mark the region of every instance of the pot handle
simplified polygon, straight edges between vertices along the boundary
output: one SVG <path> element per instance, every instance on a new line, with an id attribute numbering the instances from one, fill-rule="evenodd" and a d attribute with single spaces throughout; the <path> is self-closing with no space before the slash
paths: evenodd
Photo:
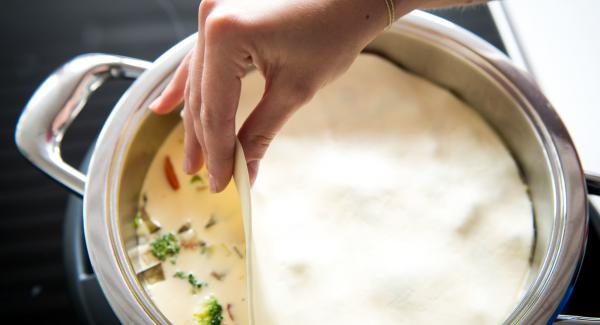
<path id="1" fill-rule="evenodd" d="M 567 315 L 559 315 L 553 324 L 568 325 L 594 325 L 592 324 L 600 325 L 600 318 L 591 317 L 587 317 Z M 588 194 L 595 195 L 600 195 L 600 175 L 599 175 L 593 173 L 585 172 L 585 178 L 587 186 Z"/>
<path id="2" fill-rule="evenodd" d="M 585 176 L 588 192 L 588 194 L 600 196 L 600 175 L 593 173 L 587 172 L 586 171 Z"/>
<path id="3" fill-rule="evenodd" d="M 596 325 L 600 324 L 600 318 L 583 317 L 579 316 L 561 315 L 560 315 L 554 323 L 554 324 L 565 325 Z"/>
<path id="4" fill-rule="evenodd" d="M 64 134 L 70 125 L 85 105 L 90 95 L 102 85 L 106 80 L 114 78 L 135 79 L 152 64 L 146 61 L 121 56 L 101 54 L 87 54 L 76 57 L 59 68 L 48 77 L 35 92 L 23 110 L 16 127 L 15 140 L 18 148 L 22 155 L 38 168 L 72 191 L 83 196 L 87 176 L 63 161 L 60 148 Z"/>

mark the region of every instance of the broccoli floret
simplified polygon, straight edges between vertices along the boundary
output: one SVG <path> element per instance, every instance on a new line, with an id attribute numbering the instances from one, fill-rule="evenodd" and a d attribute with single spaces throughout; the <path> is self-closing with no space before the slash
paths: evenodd
<path id="1" fill-rule="evenodd" d="M 151 243 L 152 249 L 152 254 L 160 260 L 165 261 L 167 257 L 173 256 L 179 253 L 180 249 L 179 243 L 176 237 L 171 233 L 161 236 Z"/>
<path id="2" fill-rule="evenodd" d="M 194 314 L 195 319 L 196 318 L 198 325 L 221 325 L 223 318 L 222 314 L 223 310 L 222 306 L 218 303 L 217 299 L 211 296 L 205 301 L 200 312 Z"/>

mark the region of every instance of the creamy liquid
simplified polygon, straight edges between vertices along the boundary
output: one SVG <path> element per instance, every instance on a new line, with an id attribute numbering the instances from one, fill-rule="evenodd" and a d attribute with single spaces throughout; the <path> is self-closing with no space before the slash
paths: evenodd
<path id="1" fill-rule="evenodd" d="M 171 232 L 175 234 L 184 223 L 190 222 L 198 240 L 206 242 L 206 249 L 203 253 L 200 247 L 187 249 L 181 246 L 180 253 L 162 263 L 165 279 L 146 286 L 151 297 L 161 312 L 174 324 L 196 324 L 193 314 L 199 310 L 206 297 L 214 295 L 223 307 L 223 324 L 248 324 L 247 305 L 244 235 L 239 201 L 233 181 L 221 194 L 210 194 L 207 188 L 207 174 L 205 168 L 198 173 L 202 180 L 191 183 L 191 176 L 185 174 L 181 168 L 183 160 L 183 128 L 180 124 L 172 132 L 158 151 L 147 173 L 142 191 L 147 197 L 146 209 L 149 216 L 161 224 L 160 234 Z M 170 157 L 180 186 L 179 190 L 174 191 L 168 183 L 163 166 L 165 155 Z M 187 280 L 174 277 L 176 271 L 191 272 L 199 279 L 208 283 L 206 287 L 193 291 Z M 204 227 L 214 214 L 215 224 L 207 229 Z M 148 239 L 140 237 L 140 242 L 150 242 L 158 235 L 152 234 Z M 217 280 L 210 272 L 216 272 L 223 279 Z M 234 247 L 242 254 L 243 259 L 235 252 Z"/>
<path id="2" fill-rule="evenodd" d="M 514 161 L 495 133 L 474 111 L 447 91 L 373 56 L 362 55 L 345 75 L 323 90 L 305 107 L 298 111 L 274 141 L 263 161 L 253 191 L 253 299 L 255 325 L 362 324 L 500 324 L 518 301 L 529 267 L 528 261 L 533 239 L 533 220 L 530 202 Z M 243 246 L 243 232 L 239 206 L 232 186 L 223 194 L 214 196 L 195 189 L 181 171 L 182 147 L 182 130 L 179 126 L 164 143 L 151 166 L 143 190 L 148 195 L 147 211 L 162 224 L 162 232 L 175 231 L 189 219 L 201 239 L 209 243 Z M 235 324 L 247 324 L 244 261 L 222 250 L 209 258 L 199 253 L 182 249 L 174 266 L 165 261 L 165 281 L 149 285 L 149 291 L 159 309 L 175 324 L 193 323 L 192 315 L 206 295 L 216 295 L 223 306 L 232 301 Z M 264 85 L 259 73 L 251 73 L 243 81 L 238 127 L 258 101 Z M 192 271 L 200 278 L 211 282 L 197 294 L 191 294 L 187 281 L 171 277 L 177 270 Z M 176 193 L 168 185 L 162 166 L 165 154 L 171 155 L 182 188 Z M 214 269 L 228 270 L 227 282 L 212 281 L 208 272 Z M 221 223 L 206 231 L 202 227 L 214 211 L 221 217 Z M 233 324 L 224 311 L 224 324 Z"/>
<path id="3" fill-rule="evenodd" d="M 378 57 L 363 54 L 342 77 L 318 93 L 311 102 L 296 113 L 273 142 L 261 164 L 258 178 L 253 189 L 253 254 L 254 316 L 256 325 L 361 324 L 500 324 L 518 301 L 528 270 L 533 238 L 532 208 L 515 162 L 496 134 L 473 110 L 444 89 L 402 70 Z M 244 79 L 238 125 L 258 101 L 263 88 L 262 78 L 254 72 Z"/>

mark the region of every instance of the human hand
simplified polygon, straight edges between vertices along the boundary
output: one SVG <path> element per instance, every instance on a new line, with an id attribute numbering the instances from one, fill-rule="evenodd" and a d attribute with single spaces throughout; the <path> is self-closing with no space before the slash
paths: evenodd
<path id="1" fill-rule="evenodd" d="M 251 180 L 255 180 L 259 162 L 276 134 L 295 110 L 312 98 L 317 90 L 343 73 L 363 49 L 389 22 L 385 0 L 203 0 L 199 9 L 199 30 L 195 47 L 183 60 L 170 83 L 149 108 L 158 114 L 170 113 L 183 99 L 184 107 L 182 114 L 185 131 L 184 149 L 185 153 L 184 170 L 188 173 L 195 173 L 206 160 L 211 191 L 220 192 L 226 187 L 231 177 L 233 169 L 235 138 L 235 117 L 240 94 L 241 80 L 249 64 L 254 64 L 266 80 L 263 97 L 239 130 L 238 137 L 244 150 Z M 419 0 L 396 1 L 396 15 L 399 16 L 417 7 Z"/>

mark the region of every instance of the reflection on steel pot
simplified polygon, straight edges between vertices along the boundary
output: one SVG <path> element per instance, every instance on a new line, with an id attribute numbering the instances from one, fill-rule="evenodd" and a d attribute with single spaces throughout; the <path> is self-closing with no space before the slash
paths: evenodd
<path id="1" fill-rule="evenodd" d="M 84 196 L 84 220 L 85 236 L 92 263 L 105 295 L 123 323 L 165 323 L 169 322 L 156 307 L 135 275 L 127 251 L 136 244 L 132 220 L 144 176 L 154 154 L 166 136 L 179 121 L 178 116 L 159 117 L 151 114 L 146 108 L 165 86 L 178 64 L 193 44 L 195 37 L 191 36 L 172 48 L 152 64 L 143 61 L 115 56 L 94 54 L 77 57 L 50 76 L 35 93 L 23 112 L 17 126 L 16 141 L 22 153 L 38 167 L 70 189 Z M 529 284 L 521 300 L 506 319 L 506 323 L 541 324 L 554 321 L 574 283 L 585 247 L 588 223 L 586 180 L 572 141 L 555 111 L 528 76 L 513 66 L 503 54 L 472 34 L 443 20 L 421 12 L 415 12 L 402 19 L 370 43 L 364 51 L 376 53 L 414 73 L 450 90 L 478 111 L 497 131 L 517 161 L 530 190 L 535 215 L 536 239 Z M 83 175 L 61 160 L 60 145 L 64 132 L 85 104 L 87 97 L 105 81 L 112 77 L 138 78 L 115 106 L 100 134 L 87 175 Z M 557 322 L 565 324 L 600 322 L 596 319 L 561 316 Z M 589 175 L 590 191 L 597 194 L 600 184 L 598 177 Z M 493 110 L 500 105 L 504 110 Z"/>

